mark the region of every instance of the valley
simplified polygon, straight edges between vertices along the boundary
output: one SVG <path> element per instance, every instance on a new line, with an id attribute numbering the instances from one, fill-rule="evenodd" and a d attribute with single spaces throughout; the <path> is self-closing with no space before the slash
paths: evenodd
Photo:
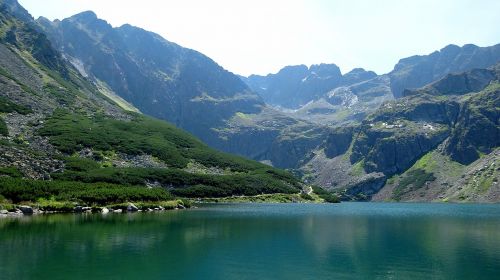
<path id="1" fill-rule="evenodd" d="M 62 20 L 34 19 L 16 0 L 3 0 L 0 30 L 0 150 L 0 180 L 23 184 L 23 179 L 71 182 L 93 185 L 136 186 L 143 190 L 159 188 L 168 196 L 188 198 L 211 198 L 283 194 L 299 197 L 311 185 L 343 200 L 499 202 L 498 170 L 499 124 L 500 45 L 486 47 L 449 45 L 428 55 L 417 55 L 401 59 L 389 73 L 380 74 L 359 67 L 343 74 L 336 64 L 286 66 L 275 74 L 242 76 L 228 71 L 203 54 L 171 42 L 152 32 L 127 24 L 115 28 L 91 11 L 83 12 Z M 10 193 L 3 191 L 4 200 L 13 202 Z M 112 203 L 124 203 L 126 199 L 115 199 Z M 43 199 L 59 194 L 48 192 Z"/>

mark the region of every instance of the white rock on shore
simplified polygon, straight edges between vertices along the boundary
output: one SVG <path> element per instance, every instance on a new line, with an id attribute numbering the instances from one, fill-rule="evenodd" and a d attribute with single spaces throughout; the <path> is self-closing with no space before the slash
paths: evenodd
<path id="1" fill-rule="evenodd" d="M 133 204 L 131 202 L 127 207 L 127 211 L 130 212 L 135 212 L 139 210 L 139 208 Z"/>

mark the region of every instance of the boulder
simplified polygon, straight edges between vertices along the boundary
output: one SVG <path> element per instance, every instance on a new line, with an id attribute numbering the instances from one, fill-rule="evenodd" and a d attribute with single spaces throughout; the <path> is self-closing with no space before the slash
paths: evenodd
<path id="1" fill-rule="evenodd" d="M 102 214 L 106 214 L 110 212 L 108 208 L 104 207 L 105 208 L 102 208 L 101 212 Z"/>
<path id="2" fill-rule="evenodd" d="M 19 206 L 18 209 L 25 215 L 30 215 L 34 213 L 32 212 L 34 212 L 32 207 L 23 205 L 24 206 Z"/>
<path id="3" fill-rule="evenodd" d="M 127 211 L 130 212 L 135 212 L 139 210 L 139 208 L 133 204 L 131 202 L 127 207 Z"/>
<path id="4" fill-rule="evenodd" d="M 122 209 L 116 209 L 112 211 L 115 213 L 122 213 Z"/>
<path id="5" fill-rule="evenodd" d="M 8 214 L 8 211 L 3 209 L 4 210 L 0 210 L 0 214 L 4 214 L 4 215 Z"/>

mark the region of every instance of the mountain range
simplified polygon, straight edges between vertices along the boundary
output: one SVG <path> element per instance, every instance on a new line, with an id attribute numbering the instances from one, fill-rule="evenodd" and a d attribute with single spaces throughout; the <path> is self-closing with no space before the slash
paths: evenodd
<path id="1" fill-rule="evenodd" d="M 2 96 L 7 107 L 21 106 L 35 112 L 23 114 L 13 109 L 5 110 L 26 123 L 15 123 L 11 115 L 3 116 L 7 142 L 28 142 L 29 149 L 36 150 L 34 138 L 49 144 L 56 155 L 78 154 L 84 158 L 93 158 L 97 152 L 97 162 L 123 162 L 128 167 L 140 157 L 147 157 L 148 166 L 172 166 L 187 173 L 194 165 L 200 174 L 209 170 L 218 174 L 228 168 L 236 183 L 240 169 L 251 175 L 266 177 L 265 182 L 275 187 L 265 191 L 264 184 L 248 183 L 249 192 L 297 192 L 303 184 L 288 174 L 269 166 L 288 169 L 307 184 L 315 184 L 334 192 L 346 200 L 499 201 L 498 173 L 499 139 L 499 78 L 500 44 L 488 47 L 450 45 L 432 54 L 402 58 L 389 73 L 380 75 L 360 67 L 343 74 L 335 64 L 286 66 L 276 74 L 239 76 L 227 71 L 205 55 L 168 41 L 157 34 L 127 24 L 115 28 L 89 11 L 61 20 L 50 21 L 44 17 L 34 20 L 15 0 L 3 0 L 1 38 L 3 53 L 1 62 L 4 85 L 17 84 L 17 90 L 2 90 Z M 121 136 L 131 120 L 151 129 L 134 131 L 132 145 L 92 139 L 72 146 L 64 136 L 78 133 L 77 128 L 105 128 L 94 137 L 106 139 L 107 128 Z M 236 194 L 246 193 L 229 184 L 213 183 L 214 178 L 199 184 L 178 183 L 188 189 L 184 193 L 213 193 Z M 203 157 L 183 152 L 183 141 L 191 142 L 205 152 Z M 65 160 L 54 160 L 54 168 L 31 177 L 52 177 L 54 170 L 65 170 Z M 150 174 L 142 179 L 141 184 L 176 185 Z M 182 136 L 155 135 L 153 140 L 138 135 L 153 135 L 157 125 Z M 168 124 L 144 116 L 161 119 L 191 133 L 209 146 Z M 260 161 L 265 165 L 220 153 L 213 149 Z M 86 177 L 80 174 L 58 175 L 73 180 Z M 43 122 L 32 129 L 26 124 L 36 119 Z M 167 155 L 162 152 L 173 145 L 177 151 Z M 178 157 L 181 163 L 168 161 L 171 156 Z M 108 119 L 125 122 L 109 124 Z M 54 158 L 49 152 L 41 158 Z M 77 120 L 73 128 L 70 119 Z M 152 149 L 150 145 L 164 147 Z M 190 140 L 172 141 L 178 138 Z"/>

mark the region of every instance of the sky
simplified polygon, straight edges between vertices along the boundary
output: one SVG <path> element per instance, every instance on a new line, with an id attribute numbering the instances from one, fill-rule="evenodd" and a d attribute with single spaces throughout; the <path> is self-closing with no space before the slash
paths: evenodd
<path id="1" fill-rule="evenodd" d="M 344 74 L 354 68 L 361 67 L 381 74 L 390 72 L 399 59 L 413 55 L 424 55 L 452 44 L 462 45 L 472 43 L 481 46 L 490 46 L 500 43 L 500 0 L 371 0 L 243 0 L 130 0 L 18 0 L 36 18 L 43 16 L 52 20 L 65 18 L 82 11 L 91 10 L 115 27 L 128 23 L 159 34 L 166 39 L 186 47 L 202 52 L 230 71 L 242 75 L 275 73 L 285 65 L 336 63 Z"/>

